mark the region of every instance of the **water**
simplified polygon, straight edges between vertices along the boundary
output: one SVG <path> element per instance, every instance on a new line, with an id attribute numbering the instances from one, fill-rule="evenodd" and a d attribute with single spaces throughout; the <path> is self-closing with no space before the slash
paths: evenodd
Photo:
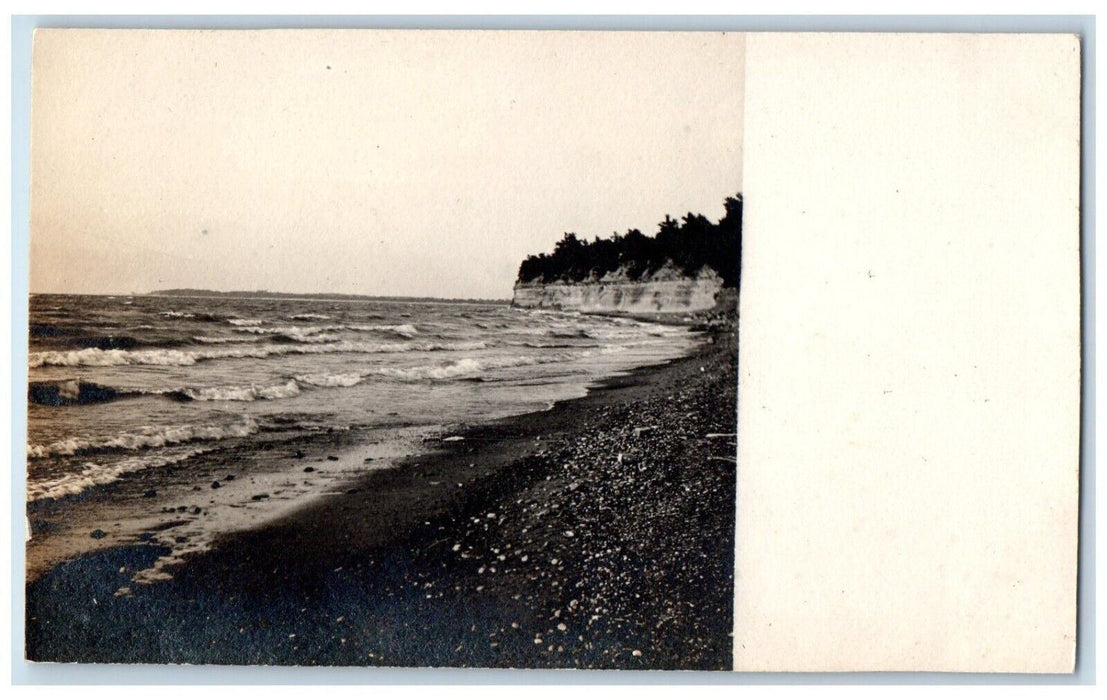
<path id="1" fill-rule="evenodd" d="M 27 493 L 32 539 L 28 546 L 28 572 L 33 576 L 62 560 L 98 547 L 150 540 L 172 550 L 155 569 L 135 576 L 137 582 L 166 576 L 164 567 L 208 546 L 218 533 L 255 525 L 331 493 L 369 469 L 385 468 L 468 424 L 546 408 L 559 400 L 580 396 L 599 379 L 687 354 L 699 338 L 685 329 L 618 318 L 515 309 L 503 304 L 234 298 L 35 295 L 31 300 Z"/>

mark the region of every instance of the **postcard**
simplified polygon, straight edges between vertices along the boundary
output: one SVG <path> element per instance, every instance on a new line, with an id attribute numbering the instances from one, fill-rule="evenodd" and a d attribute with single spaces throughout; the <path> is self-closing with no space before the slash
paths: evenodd
<path id="1" fill-rule="evenodd" d="M 33 44 L 26 478 L 25 658 L 35 662 L 734 671 L 938 671 L 1070 673 L 1075 659 L 1080 440 L 1080 39 L 1075 36 L 576 31 L 37 29 Z"/>

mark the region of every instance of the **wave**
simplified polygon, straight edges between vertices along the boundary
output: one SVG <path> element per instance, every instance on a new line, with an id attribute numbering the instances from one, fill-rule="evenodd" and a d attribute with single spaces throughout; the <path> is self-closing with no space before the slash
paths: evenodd
<path id="1" fill-rule="evenodd" d="M 77 351 L 52 351 L 31 353 L 28 357 L 28 364 L 31 368 L 43 366 L 103 366 L 136 365 L 152 365 L 165 366 L 194 364 L 199 353 L 165 349 L 133 351 L 127 350 L 103 350 L 96 348 L 89 348 Z"/>
<path id="2" fill-rule="evenodd" d="M 237 336 L 225 336 L 221 337 L 213 336 L 193 336 L 192 340 L 199 343 L 206 344 L 250 343 L 256 343 L 260 339 L 256 338 Z"/>
<path id="3" fill-rule="evenodd" d="M 258 432 L 259 426 L 253 418 L 246 415 L 241 423 L 226 425 L 203 424 L 199 425 L 157 426 L 146 426 L 133 433 L 126 433 L 108 438 L 92 439 L 70 438 L 45 445 L 28 445 L 27 454 L 29 459 L 38 459 L 59 456 L 71 456 L 116 451 L 134 451 L 202 440 L 206 441 L 247 436 Z"/>
<path id="4" fill-rule="evenodd" d="M 300 394 L 300 387 L 294 379 L 283 384 L 268 386 L 251 385 L 247 386 L 211 387 L 197 388 L 184 388 L 165 393 L 171 397 L 184 400 L 207 401 L 243 401 L 272 400 L 295 397 Z"/>
<path id="5" fill-rule="evenodd" d="M 295 380 L 300 383 L 320 387 L 350 387 L 360 383 L 366 376 L 359 373 L 334 374 L 334 375 L 319 373 L 321 374 L 296 375 Z"/>
<path id="6" fill-rule="evenodd" d="M 417 328 L 411 324 L 390 325 L 386 324 L 347 324 L 343 325 L 295 326 L 264 326 L 260 325 L 242 326 L 234 329 L 238 332 L 260 335 L 281 335 L 290 337 L 300 342 L 319 342 L 317 339 L 327 333 L 338 331 L 356 331 L 391 332 L 406 338 L 412 338 L 418 334 Z"/>
<path id="7" fill-rule="evenodd" d="M 406 380 L 445 379 L 467 374 L 477 374 L 484 368 L 484 364 L 477 360 L 466 358 L 446 365 L 420 366 L 405 368 L 377 368 L 371 373 L 383 376 Z"/>
<path id="8" fill-rule="evenodd" d="M 28 366 L 33 368 L 44 366 L 113 366 L 136 365 L 169 366 L 190 366 L 202 361 L 231 358 L 261 358 L 293 354 L 361 353 L 365 354 L 416 351 L 441 351 L 482 349 L 488 346 L 484 341 L 449 343 L 368 343 L 343 341 L 332 343 L 310 344 L 268 344 L 244 347 L 224 347 L 190 351 L 159 349 L 130 351 L 126 350 L 101 350 L 93 348 L 69 352 L 53 351 L 31 353 L 28 358 Z"/>
<path id="9" fill-rule="evenodd" d="M 478 376 L 489 370 L 553 363 L 575 359 L 588 355 L 575 353 L 555 353 L 538 356 L 519 356 L 495 357 L 480 359 L 466 358 L 445 364 L 417 366 L 405 368 L 396 368 L 386 367 L 374 369 L 367 373 L 407 381 L 434 379 L 446 379 L 465 376 Z"/>
<path id="10" fill-rule="evenodd" d="M 298 383 L 322 387 L 349 387 L 357 385 L 370 376 L 377 376 L 405 381 L 438 380 L 462 377 L 478 376 L 490 370 L 560 362 L 585 357 L 592 353 L 569 353 L 565 352 L 538 356 L 521 356 L 495 357 L 480 359 L 466 358 L 442 364 L 407 367 L 380 367 L 359 373 L 297 375 L 295 379 Z"/>
<path id="11" fill-rule="evenodd" d="M 261 325 L 262 321 L 255 319 L 245 319 L 234 318 L 228 319 L 228 323 L 237 327 L 256 326 Z"/>
<path id="12" fill-rule="evenodd" d="M 159 315 L 168 317 L 173 318 L 194 318 L 195 314 L 188 312 L 183 312 L 171 310 L 164 311 L 160 312 L 159 311 Z"/>
<path id="13" fill-rule="evenodd" d="M 29 382 L 28 399 L 33 403 L 50 406 L 70 406 L 109 402 L 119 399 L 146 396 L 164 396 L 183 401 L 250 401 L 289 398 L 299 395 L 300 387 L 295 380 L 271 386 L 250 385 L 246 386 L 206 387 L 190 387 L 162 390 L 140 389 L 119 389 L 77 379 Z"/>
<path id="14" fill-rule="evenodd" d="M 257 335 L 271 335 L 288 342 L 318 343 L 333 342 L 339 339 L 338 336 L 328 335 L 325 331 L 342 330 L 342 326 L 324 326 L 310 327 L 288 326 L 247 326 L 236 328 L 235 331 Z"/>
<path id="15" fill-rule="evenodd" d="M 118 334 L 107 331 L 100 335 L 91 332 L 84 328 L 77 326 L 66 326 L 46 324 L 31 324 L 29 334 L 30 338 L 49 346 L 81 348 L 97 348 L 102 350 L 117 349 L 129 349 L 149 344 L 131 335 Z M 151 326 L 134 327 L 130 330 L 138 330 L 155 329 Z M 173 344 L 173 339 L 167 339 L 167 344 Z"/>
<path id="16" fill-rule="evenodd" d="M 333 317 L 324 314 L 308 313 L 302 313 L 300 314 L 295 314 L 288 316 L 289 319 L 294 320 L 329 320 Z"/>
<path id="17" fill-rule="evenodd" d="M 300 343 L 315 344 L 334 343 L 340 341 L 341 337 L 333 334 L 323 334 L 315 336 L 304 337 L 285 334 L 273 334 L 270 339 L 272 342 L 281 343 Z"/>
<path id="18" fill-rule="evenodd" d="M 28 483 L 27 488 L 28 502 L 50 499 L 56 499 L 79 494 L 91 488 L 111 483 L 120 479 L 126 474 L 178 463 L 205 452 L 204 450 L 194 450 L 170 457 L 154 457 L 148 456 L 128 458 L 110 465 L 101 465 L 89 462 L 83 465 L 81 471 L 67 474 L 56 478 Z"/>
<path id="19" fill-rule="evenodd" d="M 416 336 L 419 331 L 413 324 L 403 324 L 393 325 L 383 324 L 379 325 L 355 324 L 339 327 L 345 330 L 360 331 L 377 331 L 392 332 L 402 336 L 410 338 Z"/>

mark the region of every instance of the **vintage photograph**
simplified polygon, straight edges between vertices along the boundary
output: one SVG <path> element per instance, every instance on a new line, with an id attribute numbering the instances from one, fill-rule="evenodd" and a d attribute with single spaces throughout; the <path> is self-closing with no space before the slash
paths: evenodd
<path id="1" fill-rule="evenodd" d="M 731 670 L 733 657 L 739 275 L 741 270 L 744 36 L 719 32 L 629 32 L 350 30 L 201 31 L 41 29 L 35 32 L 32 65 L 30 291 L 26 459 L 26 657 L 36 662 Z"/>

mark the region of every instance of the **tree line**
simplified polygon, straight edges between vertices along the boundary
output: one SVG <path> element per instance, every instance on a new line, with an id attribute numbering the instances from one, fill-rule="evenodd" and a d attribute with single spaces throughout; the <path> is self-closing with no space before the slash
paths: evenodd
<path id="1" fill-rule="evenodd" d="M 610 238 L 597 237 L 591 242 L 567 232 L 556 245 L 553 253 L 528 256 L 520 265 L 518 281 L 523 283 L 580 282 L 598 278 L 621 269 L 631 281 L 647 277 L 669 264 L 688 276 L 695 276 L 705 268 L 713 269 L 727 287 L 736 287 L 739 280 L 743 195 L 725 198 L 725 215 L 715 224 L 700 214 L 687 213 L 680 221 L 666 215 L 654 236 L 647 236 L 637 229 L 632 229 L 621 235 L 617 233 Z"/>

